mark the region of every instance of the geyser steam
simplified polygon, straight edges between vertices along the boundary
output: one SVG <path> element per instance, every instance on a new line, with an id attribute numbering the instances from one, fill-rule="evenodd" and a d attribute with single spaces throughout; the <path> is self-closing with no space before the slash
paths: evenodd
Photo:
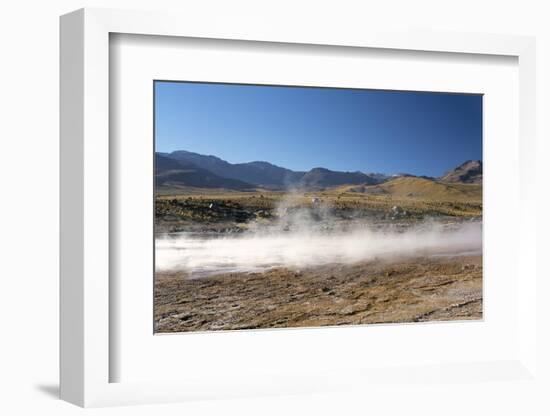
<path id="1" fill-rule="evenodd" d="M 482 247 L 482 230 L 480 221 L 453 225 L 448 227 L 435 223 L 411 227 L 403 231 L 373 230 L 366 227 L 353 231 L 325 231 L 300 228 L 288 231 L 276 229 L 267 232 L 255 231 L 246 233 L 233 237 L 197 238 L 185 233 L 174 237 L 159 238 L 156 242 L 156 269 L 160 271 L 182 270 L 188 272 L 192 278 L 222 273 L 241 272 L 259 272 L 275 267 L 284 267 L 298 269 L 337 263 L 350 264 L 377 259 L 389 260 L 402 257 L 480 254 Z"/>

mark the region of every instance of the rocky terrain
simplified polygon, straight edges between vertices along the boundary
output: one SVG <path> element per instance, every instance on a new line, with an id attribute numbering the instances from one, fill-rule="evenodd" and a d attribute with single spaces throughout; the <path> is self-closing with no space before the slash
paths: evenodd
<path id="1" fill-rule="evenodd" d="M 322 214 L 330 216 L 332 220 L 345 221 L 363 220 L 381 224 L 412 223 L 434 218 L 438 220 L 461 221 L 471 219 L 480 219 L 482 211 L 481 196 L 481 186 L 476 184 L 445 184 L 420 178 L 397 178 L 382 184 L 341 186 L 317 192 L 289 193 L 273 191 L 240 192 L 223 190 L 216 191 L 203 189 L 187 188 L 183 192 L 157 196 L 155 204 L 156 233 L 185 231 L 212 232 L 240 232 L 246 230 L 251 224 L 266 223 L 279 220 L 282 214 L 287 214 L 300 210 L 309 212 L 313 218 L 323 219 L 318 212 L 321 208 Z M 283 204 L 286 211 L 282 213 L 280 209 Z"/>
<path id="2" fill-rule="evenodd" d="M 157 332 L 175 332 L 294 327 L 308 327 L 342 325 L 457 320 L 474 320 L 482 318 L 482 256 L 461 256 L 406 259 L 389 263 L 382 261 L 350 265 L 334 265 L 295 271 L 283 268 L 276 268 L 263 273 L 239 274 L 225 274 L 204 278 L 192 279 L 184 272 L 157 273 L 155 281 L 155 324 Z"/>

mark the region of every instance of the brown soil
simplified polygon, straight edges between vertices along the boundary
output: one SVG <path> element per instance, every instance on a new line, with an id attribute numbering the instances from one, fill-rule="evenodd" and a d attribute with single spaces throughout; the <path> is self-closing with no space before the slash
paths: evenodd
<path id="1" fill-rule="evenodd" d="M 465 256 L 461 257 L 450 257 L 406 259 L 390 263 L 380 261 L 350 265 L 340 265 L 326 266 L 298 271 L 279 268 L 262 273 L 237 273 L 192 279 L 184 272 L 157 273 L 155 283 L 155 322 L 156 332 L 164 333 L 194 331 L 331 326 L 336 325 L 458 320 L 478 320 L 482 318 L 482 256 Z"/>

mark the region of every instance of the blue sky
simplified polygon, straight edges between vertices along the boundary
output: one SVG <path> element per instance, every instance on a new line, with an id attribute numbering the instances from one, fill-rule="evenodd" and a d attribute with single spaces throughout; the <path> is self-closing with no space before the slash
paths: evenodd
<path id="1" fill-rule="evenodd" d="M 165 152 L 184 150 L 217 156 L 232 163 L 266 161 L 289 169 L 306 171 L 315 167 L 324 167 L 332 170 L 392 173 L 403 172 L 420 175 L 438 176 L 468 159 L 482 159 L 482 95 L 344 89 L 193 83 L 156 81 L 155 86 L 155 139 L 156 151 Z"/>

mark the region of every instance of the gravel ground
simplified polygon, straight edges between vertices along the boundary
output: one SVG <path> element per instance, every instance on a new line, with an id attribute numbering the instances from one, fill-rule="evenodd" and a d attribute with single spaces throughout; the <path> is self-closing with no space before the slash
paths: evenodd
<path id="1" fill-rule="evenodd" d="M 337 264 L 300 270 L 277 268 L 261 273 L 235 273 L 192 279 L 184 272 L 157 272 L 155 282 L 155 324 L 157 333 L 296 327 L 303 327 L 458 320 L 482 320 L 482 256 L 458 256 L 453 257 L 424 257 L 391 261 L 377 261 L 347 265 Z"/>

